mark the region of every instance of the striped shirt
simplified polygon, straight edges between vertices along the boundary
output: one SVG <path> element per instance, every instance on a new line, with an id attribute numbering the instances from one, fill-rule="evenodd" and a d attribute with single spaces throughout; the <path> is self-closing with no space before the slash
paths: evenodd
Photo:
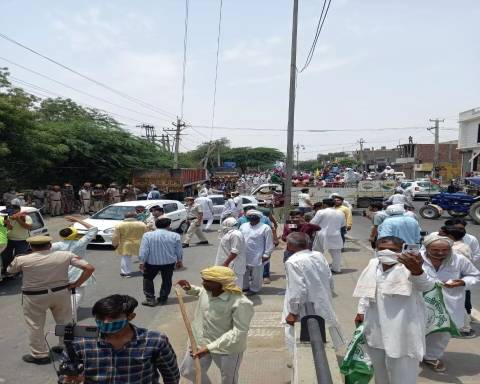
<path id="1" fill-rule="evenodd" d="M 134 338 L 118 350 L 114 349 L 111 344 L 102 339 L 79 338 L 74 341 L 73 346 L 76 353 L 84 364 L 85 384 L 95 383 L 100 384 L 118 384 L 122 383 L 137 384 L 148 384 L 159 383 L 160 374 L 164 384 L 179 384 L 180 376 L 175 353 L 166 336 L 161 333 L 130 325 L 134 331 Z M 68 362 L 68 356 L 64 352 L 64 359 Z"/>
<path id="2" fill-rule="evenodd" d="M 183 254 L 180 235 L 174 232 L 164 229 L 157 229 L 157 230 L 150 232 L 144 234 L 141 242 L 139 259 L 142 263 L 146 263 L 152 265 L 163 265 L 176 263 L 178 261 L 182 261 Z"/>

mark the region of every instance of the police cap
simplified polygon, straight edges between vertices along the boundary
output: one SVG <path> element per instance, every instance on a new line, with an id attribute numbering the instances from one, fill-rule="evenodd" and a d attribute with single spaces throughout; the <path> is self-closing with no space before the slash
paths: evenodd
<path id="1" fill-rule="evenodd" d="M 43 245 L 48 244 L 52 242 L 53 238 L 50 236 L 38 235 L 40 236 L 33 236 L 26 239 L 26 241 L 32 245 Z"/>

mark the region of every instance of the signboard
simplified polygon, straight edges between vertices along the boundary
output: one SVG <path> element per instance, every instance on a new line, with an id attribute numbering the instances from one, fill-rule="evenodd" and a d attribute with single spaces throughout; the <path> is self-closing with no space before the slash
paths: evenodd
<path id="1" fill-rule="evenodd" d="M 230 161 L 226 161 L 223 163 L 223 167 L 229 169 L 235 169 L 236 167 L 236 162 Z"/>

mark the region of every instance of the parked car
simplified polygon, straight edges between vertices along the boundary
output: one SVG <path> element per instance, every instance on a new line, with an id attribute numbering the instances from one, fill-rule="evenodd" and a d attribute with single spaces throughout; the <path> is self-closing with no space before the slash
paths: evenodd
<path id="1" fill-rule="evenodd" d="M 404 181 L 400 183 L 400 187 L 405 191 L 408 189 L 410 191 L 413 200 L 420 198 L 429 198 L 439 193 L 440 193 L 439 187 L 433 184 L 427 180 L 417 181 L 407 180 L 409 181 Z"/>
<path id="2" fill-rule="evenodd" d="M 134 211 L 136 206 L 142 205 L 148 210 L 153 206 L 158 205 L 164 208 L 165 216 L 172 220 L 171 229 L 181 233 L 187 230 L 187 215 L 185 207 L 181 202 L 174 200 L 137 200 L 117 203 L 109 205 L 85 220 L 88 223 L 97 227 L 99 231 L 95 239 L 89 244 L 104 245 L 111 245 L 112 241 L 112 236 L 116 225 L 121 222 L 124 218 L 125 213 Z M 85 233 L 85 228 L 76 222 L 74 225 L 80 234 Z"/>
<path id="3" fill-rule="evenodd" d="M 48 229 L 45 223 L 42 215 L 39 209 L 32 207 L 21 207 L 21 212 L 25 212 L 32 220 L 32 228 L 30 231 L 30 236 L 44 235 L 48 235 L 49 233 Z M 4 206 L 0 206 L 0 212 L 2 212 L 7 208 Z M 1 214 L 6 216 L 5 212 Z"/>
<path id="4" fill-rule="evenodd" d="M 214 220 L 220 220 L 221 215 L 225 202 L 224 196 L 220 194 L 207 195 L 209 199 L 210 198 L 213 204 L 214 210 Z M 259 205 L 257 199 L 253 196 L 245 195 L 241 195 L 243 207 L 245 208 L 247 206 L 258 207 Z"/>

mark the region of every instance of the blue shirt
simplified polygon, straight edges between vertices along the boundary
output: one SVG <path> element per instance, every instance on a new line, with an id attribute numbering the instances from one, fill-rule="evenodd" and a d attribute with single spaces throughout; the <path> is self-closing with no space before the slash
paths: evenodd
<path id="1" fill-rule="evenodd" d="M 413 218 L 409 216 L 401 215 L 388 216 L 379 226 L 378 229 L 378 239 L 388 236 L 395 236 L 402 239 L 405 243 L 410 244 L 416 244 L 420 243 L 421 236 L 420 233 L 420 227 L 417 221 Z"/>
<path id="2" fill-rule="evenodd" d="M 164 229 L 158 229 L 152 232 L 148 232 L 144 234 L 141 242 L 139 258 L 142 263 L 146 263 L 152 265 L 161 265 L 172 264 L 182 260 L 183 254 L 180 234 Z"/>
<path id="3" fill-rule="evenodd" d="M 118 383 L 141 384 L 148 384 L 159 383 L 160 374 L 165 384 L 179 384 L 180 376 L 175 353 L 167 338 L 164 334 L 130 325 L 134 331 L 134 337 L 119 350 L 115 350 L 111 344 L 102 339 L 83 338 L 75 339 L 72 346 L 84 365 L 85 383 L 110 384 Z M 68 355 L 64 352 L 64 360 L 68 361 Z"/>
<path id="4" fill-rule="evenodd" d="M 263 215 L 260 219 L 260 223 L 266 224 L 270 227 L 272 227 L 272 224 L 269 218 Z M 242 224 L 249 222 L 246 216 L 244 215 L 237 220 L 238 224 L 237 224 L 239 228 Z"/>
<path id="5" fill-rule="evenodd" d="M 148 193 L 147 198 L 149 200 L 156 200 L 161 198 L 161 196 L 160 192 L 156 190 L 153 190 Z"/>

